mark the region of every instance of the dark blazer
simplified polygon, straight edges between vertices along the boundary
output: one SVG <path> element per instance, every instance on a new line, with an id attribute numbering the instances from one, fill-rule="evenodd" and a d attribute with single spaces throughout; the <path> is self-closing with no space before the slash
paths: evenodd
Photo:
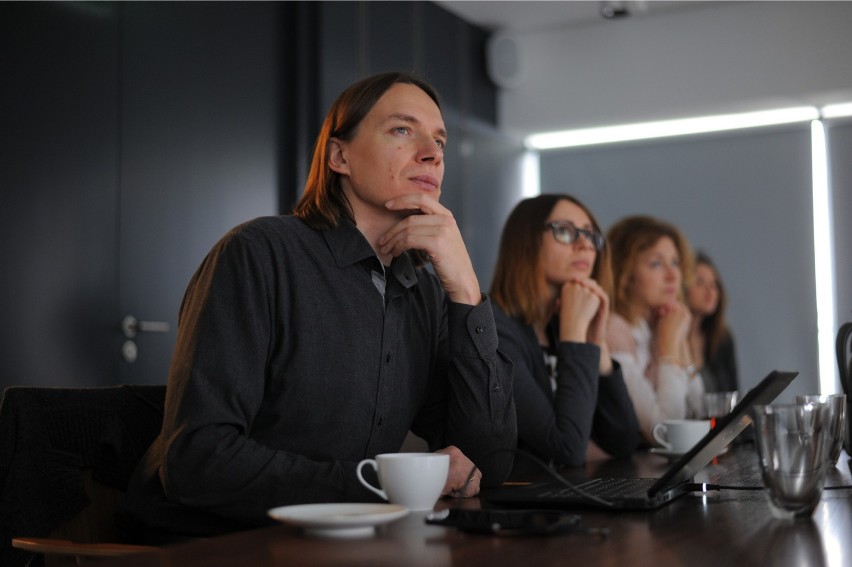
<path id="1" fill-rule="evenodd" d="M 629 456 L 636 448 L 640 439 L 638 422 L 618 364 L 614 362 L 614 370 L 610 376 L 599 376 L 600 349 L 595 344 L 558 342 L 558 322 L 554 321 L 548 328 L 553 353 L 557 358 L 557 390 L 553 392 L 542 349 L 532 327 L 507 315 L 495 304 L 494 311 L 500 350 L 513 361 L 513 383 L 518 425 L 519 448 L 529 451 L 541 459 L 571 466 L 579 466 L 584 462 L 589 440 L 595 441 L 602 449 L 615 456 Z M 517 456 L 515 464 L 515 474 L 525 466 L 523 456 Z"/>
<path id="2" fill-rule="evenodd" d="M 734 344 L 732 336 L 729 332 L 721 342 L 714 356 L 710 356 L 709 347 L 704 351 L 705 363 L 702 374 L 705 378 L 705 388 L 708 392 L 713 391 L 735 391 L 739 389 L 738 374 Z"/>

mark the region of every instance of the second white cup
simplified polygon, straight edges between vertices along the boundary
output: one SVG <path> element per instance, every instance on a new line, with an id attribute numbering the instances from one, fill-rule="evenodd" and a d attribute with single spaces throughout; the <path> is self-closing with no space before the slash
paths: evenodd
<path id="1" fill-rule="evenodd" d="M 449 455 L 440 453 L 388 453 L 376 455 L 376 459 L 365 459 L 358 464 L 356 471 L 359 481 L 367 488 L 389 502 L 407 507 L 411 510 L 432 510 L 446 483 L 449 470 Z M 381 489 L 375 487 L 365 480 L 362 474 L 363 467 L 368 465 L 376 469 Z"/>
<path id="2" fill-rule="evenodd" d="M 682 419 L 680 420 L 666 420 L 655 425 L 652 431 L 655 440 L 663 446 L 667 450 L 678 453 L 684 453 L 688 451 L 710 431 L 710 420 L 692 420 Z"/>

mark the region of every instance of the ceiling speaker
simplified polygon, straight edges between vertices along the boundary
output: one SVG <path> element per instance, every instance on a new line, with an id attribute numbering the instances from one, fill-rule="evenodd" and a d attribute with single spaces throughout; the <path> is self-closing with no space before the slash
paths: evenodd
<path id="1" fill-rule="evenodd" d="M 489 77 L 497 86 L 506 89 L 513 89 L 520 85 L 524 78 L 524 65 L 521 48 L 518 39 L 508 32 L 496 32 L 489 37 L 486 47 L 486 66 Z"/>

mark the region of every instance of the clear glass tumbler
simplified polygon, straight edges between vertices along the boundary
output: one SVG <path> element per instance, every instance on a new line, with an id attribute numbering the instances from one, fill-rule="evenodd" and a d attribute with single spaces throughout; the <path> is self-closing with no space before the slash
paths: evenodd
<path id="1" fill-rule="evenodd" d="M 772 405 L 755 406 L 754 411 L 756 444 L 763 480 L 767 490 L 771 511 L 777 518 L 810 518 L 821 499 L 826 471 L 828 467 L 828 455 L 831 439 L 831 421 L 828 403 L 808 402 L 800 404 Z"/>
<path id="2" fill-rule="evenodd" d="M 844 442 L 846 431 L 846 394 L 810 395 L 801 394 L 796 397 L 796 404 L 811 403 L 827 403 L 829 407 L 831 427 L 831 440 L 829 448 L 828 460 L 830 466 L 835 466 L 838 460 Z"/>
<path id="3" fill-rule="evenodd" d="M 711 429 L 715 427 L 718 419 L 723 417 L 729 414 L 737 403 L 738 393 L 735 391 L 725 391 L 721 392 L 708 392 L 703 395 L 703 400 L 705 415 L 711 422 Z"/>

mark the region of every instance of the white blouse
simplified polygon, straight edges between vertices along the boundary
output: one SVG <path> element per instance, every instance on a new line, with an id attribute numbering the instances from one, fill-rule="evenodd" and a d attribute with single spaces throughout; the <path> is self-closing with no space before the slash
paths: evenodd
<path id="1" fill-rule="evenodd" d="M 621 315 L 612 313 L 608 323 L 607 338 L 612 358 L 620 363 L 624 379 L 635 410 L 644 439 L 656 445 L 651 432 L 656 424 L 667 419 L 697 418 L 702 416 L 704 386 L 700 374 L 696 373 L 690 376 L 683 367 L 670 363 L 658 364 L 652 355 L 652 342 L 654 338 L 647 322 L 642 320 L 632 327 Z"/>

